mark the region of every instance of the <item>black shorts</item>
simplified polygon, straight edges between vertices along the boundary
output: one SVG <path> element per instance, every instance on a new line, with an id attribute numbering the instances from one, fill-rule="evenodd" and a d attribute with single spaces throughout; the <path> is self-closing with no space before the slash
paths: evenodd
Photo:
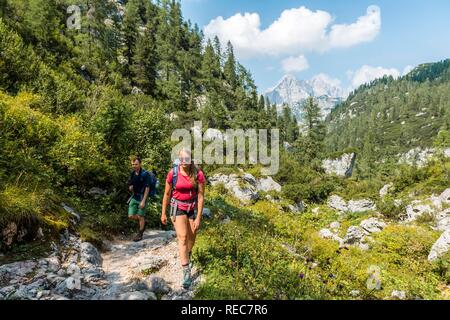
<path id="1" fill-rule="evenodd" d="M 196 217 L 196 212 L 194 210 L 190 211 L 189 212 L 185 210 L 181 210 L 177 208 L 176 215 L 177 216 L 185 215 L 190 219 L 194 220 Z"/>

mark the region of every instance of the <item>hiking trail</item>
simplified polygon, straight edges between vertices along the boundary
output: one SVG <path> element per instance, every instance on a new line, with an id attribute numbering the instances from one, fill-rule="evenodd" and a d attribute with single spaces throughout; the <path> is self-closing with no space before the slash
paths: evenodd
<path id="1" fill-rule="evenodd" d="M 180 264 L 175 231 L 145 230 L 142 241 L 134 242 L 122 236 L 104 242 L 105 251 L 101 253 L 90 243 L 84 242 L 72 235 L 67 238 L 62 237 L 60 245 L 53 244 L 53 252 L 46 258 L 34 259 L 6 264 L 0 266 L 0 299 L 51 300 L 75 299 L 80 300 L 184 300 L 193 298 L 195 289 L 202 280 L 194 265 L 192 272 L 193 283 L 188 290 L 181 287 L 182 269 Z"/>

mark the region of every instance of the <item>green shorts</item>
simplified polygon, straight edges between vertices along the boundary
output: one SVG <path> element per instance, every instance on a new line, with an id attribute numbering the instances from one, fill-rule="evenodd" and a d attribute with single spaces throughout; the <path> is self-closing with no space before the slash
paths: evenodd
<path id="1" fill-rule="evenodd" d="M 141 201 L 138 201 L 133 198 L 132 198 L 129 204 L 128 210 L 128 214 L 129 216 L 136 215 L 144 216 L 147 208 L 148 206 L 148 199 L 146 202 L 144 209 L 141 209 L 140 206 Z"/>

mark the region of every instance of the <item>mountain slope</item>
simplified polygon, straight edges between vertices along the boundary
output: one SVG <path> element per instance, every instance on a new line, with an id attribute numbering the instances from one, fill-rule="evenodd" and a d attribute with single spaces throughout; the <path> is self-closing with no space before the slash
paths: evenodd
<path id="1" fill-rule="evenodd" d="M 382 78 L 360 87 L 352 93 L 346 101 L 336 107 L 326 119 L 328 130 L 326 141 L 327 151 L 332 152 L 355 146 L 362 152 L 362 156 L 370 157 L 376 159 L 404 152 L 416 147 L 430 147 L 439 130 L 444 129 L 448 130 L 450 125 L 450 59 L 440 62 L 421 65 L 402 78 L 395 80 L 391 77 Z"/>

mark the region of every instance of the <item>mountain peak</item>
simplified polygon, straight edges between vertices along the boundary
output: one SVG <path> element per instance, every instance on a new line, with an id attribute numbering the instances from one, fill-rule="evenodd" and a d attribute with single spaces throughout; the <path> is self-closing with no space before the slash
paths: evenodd
<path id="1" fill-rule="evenodd" d="M 322 73 L 315 76 L 308 80 L 300 80 L 290 73 L 283 76 L 276 86 L 266 91 L 265 94 L 269 101 L 279 106 L 283 104 L 288 104 L 292 108 L 298 119 L 302 118 L 301 117 L 300 105 L 309 97 L 314 97 L 321 108 L 323 116 L 326 116 L 336 104 L 342 101 L 345 97 L 344 91 L 340 86 L 340 81 L 332 78 L 327 75 Z"/>

